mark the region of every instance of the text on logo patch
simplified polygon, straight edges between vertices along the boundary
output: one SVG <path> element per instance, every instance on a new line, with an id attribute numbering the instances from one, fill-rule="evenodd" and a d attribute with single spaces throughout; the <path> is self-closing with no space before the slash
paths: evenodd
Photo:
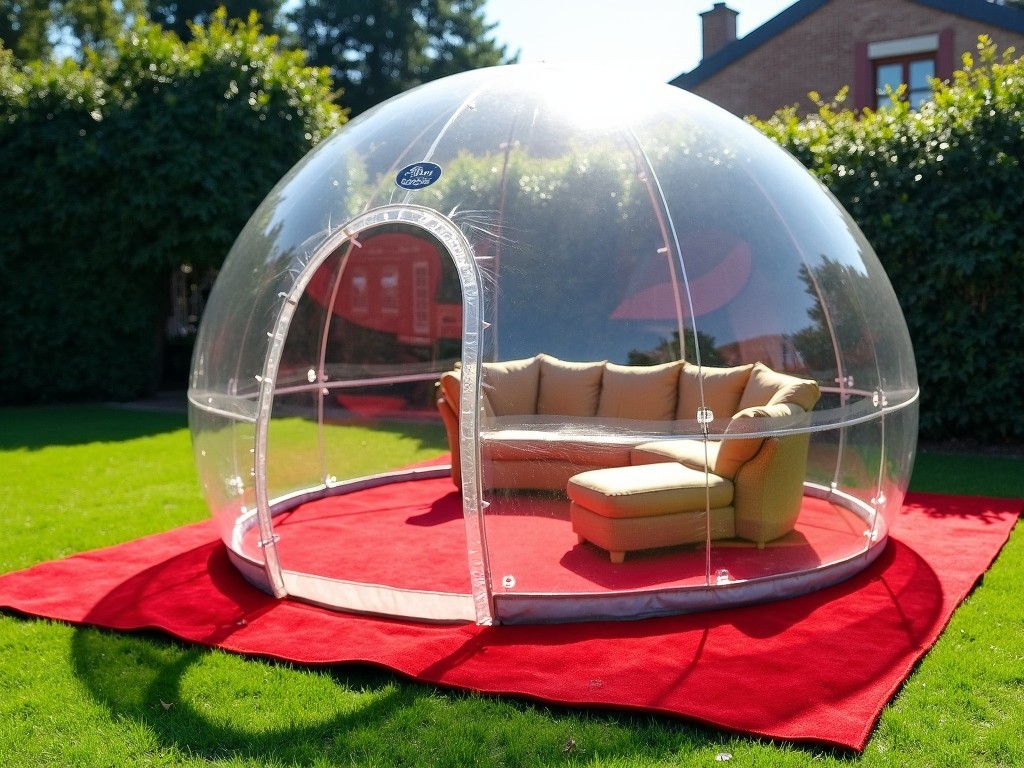
<path id="1" fill-rule="evenodd" d="M 407 166 L 399 171 L 396 177 L 396 184 L 403 189 L 414 190 L 424 188 L 433 184 L 441 177 L 442 173 L 440 166 L 429 162 L 421 162 Z"/>

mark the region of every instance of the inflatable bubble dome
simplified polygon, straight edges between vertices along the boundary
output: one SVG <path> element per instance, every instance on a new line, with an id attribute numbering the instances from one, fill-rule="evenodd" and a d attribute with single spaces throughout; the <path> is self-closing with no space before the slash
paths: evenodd
<path id="1" fill-rule="evenodd" d="M 353 120 L 307 155 L 270 193 L 237 239 L 211 292 L 196 343 L 189 392 L 190 423 L 201 487 L 233 563 L 249 581 L 272 594 L 342 610 L 422 621 L 509 623 L 639 618 L 786 598 L 840 582 L 878 557 L 906 492 L 915 452 L 919 393 L 912 347 L 896 297 L 872 248 L 835 199 L 794 159 L 743 121 L 674 86 L 619 85 L 544 66 L 508 66 L 468 72 L 418 87 Z"/>

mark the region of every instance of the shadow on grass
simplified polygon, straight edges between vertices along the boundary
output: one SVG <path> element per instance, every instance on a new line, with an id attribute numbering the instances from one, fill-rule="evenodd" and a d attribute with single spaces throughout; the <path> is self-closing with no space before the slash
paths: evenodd
<path id="1" fill-rule="evenodd" d="M 100 405 L 52 405 L 18 408 L 0 408 L 0 450 L 30 449 L 35 450 L 51 446 L 74 446 L 95 443 L 119 442 L 174 432 L 188 428 L 188 418 L 184 412 L 138 409 L 129 407 Z M 416 440 L 421 448 L 432 449 L 442 452 L 447 449 L 446 437 L 439 421 L 367 421 L 356 425 L 373 432 L 398 435 Z"/>
<path id="2" fill-rule="evenodd" d="M 204 648 L 185 646 L 156 633 L 123 634 L 83 627 L 73 635 L 72 656 L 75 672 L 95 700 L 107 707 L 113 720 L 140 724 L 158 741 L 159 747 L 210 760 L 251 760 L 263 764 L 302 766 L 329 764 L 439 765 L 578 764 L 600 756 L 657 761 L 667 754 L 690 755 L 685 764 L 705 764 L 709 755 L 773 746 L 770 740 L 743 737 L 658 715 L 568 708 L 506 696 L 498 697 L 407 682 L 392 672 L 355 664 L 311 670 L 272 660 L 247 660 Z M 815 757 L 856 758 L 856 753 L 837 748 L 785 744 L 776 746 Z M 318 696 L 329 703 L 312 712 L 302 704 Z"/>
<path id="3" fill-rule="evenodd" d="M 759 749 L 768 740 L 734 735 L 656 715 L 601 712 L 449 690 L 429 684 L 407 682 L 392 673 L 358 665 L 316 666 L 265 661 L 183 644 L 155 633 L 114 634 L 102 629 L 76 629 L 70 650 L 74 673 L 90 696 L 109 710 L 112 721 L 141 726 L 164 748 L 210 759 L 252 759 L 265 764 L 305 766 L 325 761 L 399 765 L 544 764 L 559 758 L 567 745 L 590 754 L 657 760 L 668 754 L 707 755 L 708 749 Z M 851 631 L 854 637 L 876 636 L 874 626 L 893 626 L 916 646 L 926 642 L 927 629 L 941 622 L 936 603 L 941 588 L 927 564 L 897 541 L 879 559 L 882 577 L 866 573 L 808 598 L 817 606 L 858 589 L 857 580 L 884 589 L 889 598 L 878 615 L 872 611 L 850 626 L 843 625 L 840 641 Z M 232 611 L 222 623 L 207 615 L 201 621 L 211 639 L 237 628 L 239 615 L 254 623 L 268 599 L 257 592 L 224 593 Z M 777 606 L 755 606 L 742 623 L 722 613 L 714 620 L 732 624 L 752 638 L 766 637 L 780 628 L 769 620 Z M 882 644 L 873 654 L 866 654 L 850 684 L 858 689 L 893 665 Z M 153 574 L 143 580 L 128 580 L 99 604 L 134 605 L 142 599 Z M 512 636 L 488 638 L 487 647 L 518 643 L 524 632 L 531 647 L 539 646 L 538 627 L 511 628 Z M 190 599 L 155 592 L 162 612 L 189 609 Z M 639 623 L 623 622 L 602 628 L 616 638 L 645 630 Z M 828 649 L 838 638 L 806 635 L 807 655 Z M 853 755 L 839 748 L 787 745 L 783 748 L 812 754 Z M 801 708 L 804 702 L 780 682 L 779 698 Z M 473 760 L 466 750 L 479 747 L 488 759 Z M 679 686 L 685 684 L 685 670 L 680 670 Z M 932 585 L 920 595 L 922 581 Z M 205 546 L 195 556 L 203 560 Z"/>
<path id="4" fill-rule="evenodd" d="M 104 405 L 53 405 L 0 409 L 0 450 L 28 449 L 36 450 L 50 446 L 73 446 L 94 443 L 119 442 L 168 433 L 188 428 L 187 416 L 183 413 L 136 410 Z"/>
<path id="5" fill-rule="evenodd" d="M 1006 498 L 1024 498 L 1024 456 L 980 454 L 955 454 L 923 451 L 917 456 L 909 490 L 961 495 Z"/>
<path id="6" fill-rule="evenodd" d="M 420 449 L 441 452 L 447 451 L 448 447 L 446 434 L 440 420 L 435 421 L 380 421 L 368 422 L 365 426 L 372 431 L 384 434 L 392 434 L 415 440 Z"/>
<path id="7" fill-rule="evenodd" d="M 374 683 L 369 671 L 348 681 L 343 676 L 330 683 L 352 690 L 351 704 L 332 716 L 320 719 L 306 711 L 293 711 L 294 699 L 308 676 L 276 662 L 251 662 L 248 669 L 230 669 L 220 676 L 206 668 L 223 665 L 222 654 L 144 635 L 117 635 L 106 631 L 86 628 L 75 631 L 71 655 L 76 674 L 96 700 L 108 707 L 114 720 L 131 720 L 145 726 L 159 741 L 162 748 L 175 748 L 183 753 L 213 759 L 241 756 L 278 764 L 307 765 L 340 748 L 347 735 L 366 725 L 386 721 L 410 694 L 392 686 Z M 274 682 L 260 691 L 270 677 Z"/>

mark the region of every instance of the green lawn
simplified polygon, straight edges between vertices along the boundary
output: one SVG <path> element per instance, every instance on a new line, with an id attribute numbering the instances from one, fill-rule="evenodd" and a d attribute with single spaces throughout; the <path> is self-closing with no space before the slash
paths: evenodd
<path id="1" fill-rule="evenodd" d="M 413 683 L 366 666 L 311 669 L 247 659 L 178 643 L 156 634 L 122 634 L 0 615 L 0 766 L 458 766 L 612 765 L 617 766 L 709 766 L 728 754 L 732 766 L 1014 766 L 1024 764 L 1024 603 L 1018 592 L 1024 577 L 1024 534 L 1018 529 L 982 583 L 955 614 L 952 623 L 885 712 L 864 755 L 762 742 L 661 717 L 574 710 L 455 692 Z M 10 525 L 0 537 L 0 572 L 204 519 L 184 416 L 99 407 L 0 409 L 0 501 Z M 919 457 L 913 489 L 1024 498 L 1024 458 L 925 454 Z M 421 435 L 410 444 L 384 431 L 375 438 L 409 452 L 410 460 L 427 457 L 444 443 Z"/>

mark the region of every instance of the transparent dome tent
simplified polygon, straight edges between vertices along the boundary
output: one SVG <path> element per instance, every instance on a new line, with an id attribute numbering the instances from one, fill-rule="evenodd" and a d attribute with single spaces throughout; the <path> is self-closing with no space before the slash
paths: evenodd
<path id="1" fill-rule="evenodd" d="M 789 155 L 742 121 L 693 95 L 667 85 L 617 87 L 552 67 L 510 66 L 468 72 L 416 88 L 355 119 L 309 153 L 272 191 L 241 233 L 214 285 L 197 339 L 189 392 L 190 421 L 201 486 L 233 563 L 250 582 L 273 594 L 343 610 L 429 621 L 511 623 L 647 617 L 784 598 L 839 582 L 867 566 L 882 551 L 906 490 L 916 445 L 918 387 L 912 347 L 896 298 L 872 248 L 840 205 Z"/>

